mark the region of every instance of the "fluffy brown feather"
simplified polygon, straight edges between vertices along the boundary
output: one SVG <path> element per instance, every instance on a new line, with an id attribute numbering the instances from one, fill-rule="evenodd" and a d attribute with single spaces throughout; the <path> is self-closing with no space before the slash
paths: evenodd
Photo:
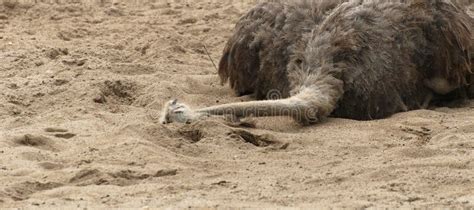
<path id="1" fill-rule="evenodd" d="M 468 15 L 466 8 L 451 0 L 349 0 L 345 1 L 321 0 L 301 0 L 297 1 L 273 1 L 257 5 L 237 23 L 234 34 L 227 43 L 219 67 L 219 74 L 223 82 L 229 81 L 231 86 L 239 95 L 253 93 L 257 99 L 267 99 L 267 93 L 278 91 L 283 99 L 227 104 L 195 110 L 182 108 L 186 114 L 176 113 L 181 116 L 191 116 L 196 119 L 206 115 L 221 115 L 230 114 L 237 117 L 256 116 L 290 116 L 304 124 L 314 123 L 330 115 L 340 117 L 363 120 L 383 118 L 398 112 L 424 108 L 430 103 L 463 99 L 474 96 L 473 56 L 474 52 L 473 39 L 474 19 Z M 175 107 L 186 107 L 177 103 Z"/>
<path id="2" fill-rule="evenodd" d="M 468 85 L 470 79 L 467 75 L 472 74 L 472 35 L 473 21 L 458 4 L 449 1 L 433 0 L 381 0 L 351 1 L 341 5 L 344 1 L 320 0 L 322 1 L 301 1 L 295 2 L 275 1 L 258 5 L 238 22 L 233 36 L 228 42 L 221 60 L 219 74 L 223 82 L 229 80 L 232 88 L 239 94 L 256 93 L 256 99 L 264 99 L 269 91 L 278 89 L 284 98 L 296 94 L 298 88 L 308 83 L 308 73 L 319 68 L 323 58 L 331 65 L 337 65 L 344 81 L 344 93 L 333 114 L 336 116 L 363 119 L 383 118 L 397 112 L 420 108 L 432 90 L 424 84 L 432 78 L 442 78 L 448 81 L 448 86 L 457 89 Z M 311 70 L 303 69 L 313 65 L 317 66 Z M 318 51 L 333 52 L 326 55 Z"/>

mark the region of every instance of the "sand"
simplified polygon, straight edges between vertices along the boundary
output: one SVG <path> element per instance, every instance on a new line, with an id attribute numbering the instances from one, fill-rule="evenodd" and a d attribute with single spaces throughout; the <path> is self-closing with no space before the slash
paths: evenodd
<path id="1" fill-rule="evenodd" d="M 271 118 L 255 119 L 256 128 L 235 128 L 214 118 L 189 125 L 176 124 L 162 125 L 158 123 L 161 107 L 166 101 L 175 98 L 197 107 L 249 100 L 248 96 L 237 98 L 227 86 L 221 86 L 215 69 L 206 54 L 205 45 L 213 60 L 217 61 L 236 21 L 254 3 L 250 1 L 214 1 L 206 0 L 184 1 L 130 1 L 126 3 L 103 1 L 50 1 L 46 3 L 33 3 L 2 0 L 0 7 L 0 207 L 66 207 L 83 208 L 106 207 L 142 208 L 167 207 L 183 208 L 270 207 L 437 207 L 474 207 L 474 100 L 452 109 L 445 107 L 401 113 L 386 119 L 373 121 L 359 121 L 331 118 L 317 125 L 302 127 L 287 118 Z"/>

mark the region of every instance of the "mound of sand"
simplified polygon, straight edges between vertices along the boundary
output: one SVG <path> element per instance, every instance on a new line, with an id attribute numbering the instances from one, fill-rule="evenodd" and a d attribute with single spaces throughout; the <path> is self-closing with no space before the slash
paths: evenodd
<path id="1" fill-rule="evenodd" d="M 220 86 L 216 72 L 205 51 L 205 45 L 214 60 L 218 60 L 224 44 L 237 20 L 254 2 L 235 3 L 201 0 L 184 3 L 126 3 L 102 1 L 83 3 L 60 1 L 53 3 L 33 3 L 4 0 L 0 6 L 0 167 L 0 207 L 147 207 L 279 207 L 283 206 L 302 207 L 329 205 L 339 207 L 395 207 L 474 206 L 474 101 L 460 108 L 442 108 L 401 113 L 385 120 L 365 122 L 334 118 L 315 126 L 301 127 L 288 119 L 258 119 L 254 129 L 230 127 L 218 121 L 209 120 L 190 125 L 159 125 L 158 120 L 162 104 L 175 97 L 198 107 L 247 100 L 235 97 L 228 87 Z"/>

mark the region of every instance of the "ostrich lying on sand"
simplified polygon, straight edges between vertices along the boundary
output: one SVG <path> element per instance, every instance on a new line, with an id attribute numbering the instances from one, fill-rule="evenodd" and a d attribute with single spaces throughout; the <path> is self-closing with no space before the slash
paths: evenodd
<path id="1" fill-rule="evenodd" d="M 322 0 L 288 1 L 289 2 L 274 1 L 257 5 L 237 23 L 235 32 L 226 45 L 219 67 L 219 74 L 223 83 L 228 81 L 238 95 L 252 94 L 262 101 L 255 101 L 227 104 L 194 110 L 175 100 L 169 102 L 165 105 L 161 123 L 181 122 L 187 123 L 212 115 L 232 115 L 238 118 L 250 116 L 290 116 L 303 124 L 314 123 L 329 115 L 339 117 L 363 120 L 383 118 L 399 112 L 423 108 L 435 102 L 466 98 L 474 95 L 473 87 L 474 77 L 472 66 L 474 54 L 473 36 L 474 20 L 460 6 L 449 0 L 352 0 L 348 1 Z M 264 100 L 268 94 L 276 91 L 281 94 L 282 99 L 274 100 Z"/>

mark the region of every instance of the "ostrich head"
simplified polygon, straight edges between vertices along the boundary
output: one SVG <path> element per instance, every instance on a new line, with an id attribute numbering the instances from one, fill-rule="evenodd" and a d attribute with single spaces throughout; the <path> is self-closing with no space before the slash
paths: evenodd
<path id="1" fill-rule="evenodd" d="M 202 115 L 192 110 L 190 107 L 183 103 L 178 103 L 178 99 L 173 99 L 175 100 L 168 101 L 164 106 L 161 114 L 160 121 L 161 124 L 166 124 L 174 122 L 181 123 L 190 123 L 198 119 L 198 118 Z"/>

